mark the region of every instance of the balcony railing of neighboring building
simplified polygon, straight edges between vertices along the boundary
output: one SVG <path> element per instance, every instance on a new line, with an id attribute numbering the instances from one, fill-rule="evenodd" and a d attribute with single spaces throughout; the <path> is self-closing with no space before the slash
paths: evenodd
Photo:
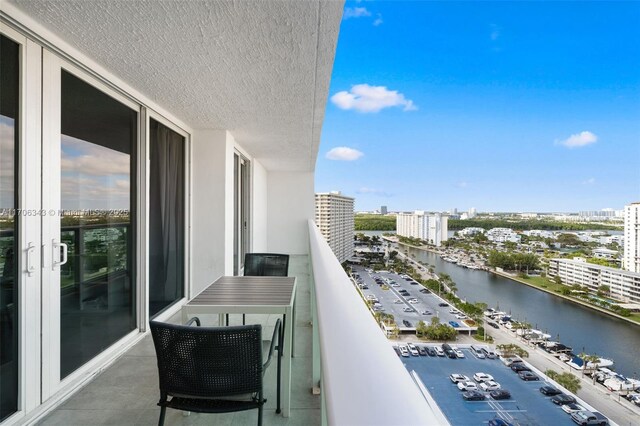
<path id="1" fill-rule="evenodd" d="M 319 355 L 321 368 L 318 374 L 314 371 L 314 380 L 320 379 L 323 404 L 323 423 L 340 425 L 439 424 L 440 417 L 435 414 L 411 376 L 392 349 L 390 343 L 375 323 L 350 280 L 313 221 L 309 221 L 310 248 L 313 290 L 315 299 L 314 326 L 318 333 L 314 338 L 314 356 Z"/>

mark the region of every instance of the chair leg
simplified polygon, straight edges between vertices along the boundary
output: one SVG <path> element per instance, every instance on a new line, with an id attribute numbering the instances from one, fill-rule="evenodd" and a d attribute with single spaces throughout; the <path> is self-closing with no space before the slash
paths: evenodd
<path id="1" fill-rule="evenodd" d="M 283 338 L 281 333 L 279 333 L 277 351 L 278 349 L 277 358 L 277 404 L 276 413 L 281 413 L 281 366 L 282 356 Z"/>
<path id="2" fill-rule="evenodd" d="M 229 326 L 229 314 L 226 314 L 226 326 Z"/>
<path id="3" fill-rule="evenodd" d="M 261 404 L 258 408 L 258 426 L 262 426 L 263 409 L 263 405 Z"/>
<path id="4" fill-rule="evenodd" d="M 164 407 L 161 407 L 161 411 L 158 423 L 158 426 L 163 426 L 164 424 L 166 411 L 166 407 L 162 406 Z"/>
<path id="5" fill-rule="evenodd" d="M 243 314 L 243 325 L 246 325 L 246 316 L 247 315 Z"/>

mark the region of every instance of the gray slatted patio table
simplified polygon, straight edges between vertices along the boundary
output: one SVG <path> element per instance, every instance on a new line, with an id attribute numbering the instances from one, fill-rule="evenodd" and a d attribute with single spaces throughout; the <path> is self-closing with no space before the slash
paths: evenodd
<path id="1" fill-rule="evenodd" d="M 224 314 L 242 313 L 247 314 L 283 314 L 283 322 L 284 338 L 282 360 L 282 415 L 289 418 L 291 402 L 291 362 L 293 346 L 293 331 L 295 322 L 294 311 L 296 288 L 296 277 L 250 276 L 223 276 L 218 279 L 182 307 L 182 319 L 184 324 L 195 315 L 219 314 L 219 325 L 224 324 Z"/>

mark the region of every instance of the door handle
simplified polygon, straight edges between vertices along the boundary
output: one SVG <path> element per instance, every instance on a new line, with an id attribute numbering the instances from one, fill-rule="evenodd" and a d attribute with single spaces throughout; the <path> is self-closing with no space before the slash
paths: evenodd
<path id="1" fill-rule="evenodd" d="M 32 256 L 34 252 L 36 247 L 35 246 L 32 242 L 29 242 L 29 243 L 26 250 L 26 271 L 28 276 L 31 277 L 35 271 L 35 266 L 32 265 Z"/>
<path id="2" fill-rule="evenodd" d="M 55 266 L 61 266 L 67 263 L 68 253 L 68 248 L 67 244 L 53 240 L 52 243 L 53 252 L 52 259 L 52 270 L 55 270 Z M 60 259 L 60 261 L 56 261 L 56 251 L 58 251 L 58 256 Z M 62 248 L 62 255 L 60 255 L 59 249 Z"/>

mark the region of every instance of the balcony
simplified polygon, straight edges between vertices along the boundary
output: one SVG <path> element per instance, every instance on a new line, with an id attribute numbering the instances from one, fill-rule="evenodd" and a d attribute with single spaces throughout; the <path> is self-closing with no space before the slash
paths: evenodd
<path id="1" fill-rule="evenodd" d="M 295 337 L 296 356 L 292 363 L 292 387 L 291 416 L 287 419 L 275 413 L 275 367 L 268 370 L 265 379 L 267 401 L 263 424 L 367 424 L 446 424 L 436 407 L 425 398 L 411 376 L 406 370 L 375 323 L 337 260 L 313 223 L 309 221 L 310 256 L 299 255 L 291 257 L 290 274 L 298 278 L 298 292 Z M 156 405 L 159 395 L 155 353 L 151 337 L 147 335 L 93 380 L 39 422 L 44 425 L 99 424 L 157 424 L 159 412 Z M 235 425 L 256 424 L 257 411 L 224 414 L 192 414 L 188 416 L 179 411 L 168 410 L 166 424 L 173 425 L 216 423 Z M 263 324 L 263 334 L 269 337 L 277 316 L 249 315 L 246 322 Z M 218 318 L 203 316 L 204 323 L 213 324 Z M 313 394 L 312 389 L 322 387 L 322 396 Z M 179 313 L 170 320 L 176 323 L 181 319 Z M 240 323 L 237 315 L 231 318 L 232 323 Z"/>

